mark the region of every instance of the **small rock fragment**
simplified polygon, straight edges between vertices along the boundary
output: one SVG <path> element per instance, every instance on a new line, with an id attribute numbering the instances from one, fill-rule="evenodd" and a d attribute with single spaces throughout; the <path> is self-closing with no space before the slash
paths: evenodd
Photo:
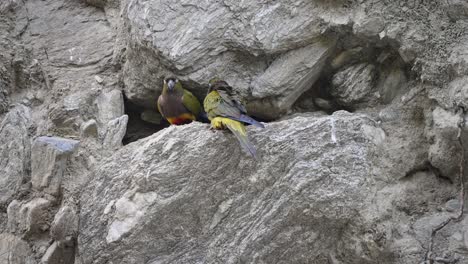
<path id="1" fill-rule="evenodd" d="M 124 115 L 124 107 L 123 96 L 120 90 L 114 90 L 102 93 L 97 97 L 96 102 L 98 110 L 98 121 L 102 124 L 106 124 L 110 121 L 123 115 Z"/>
<path id="2" fill-rule="evenodd" d="M 445 207 L 446 211 L 451 212 L 455 212 L 459 210 L 460 210 L 460 203 L 457 199 L 453 199 L 446 202 Z"/>
<path id="3" fill-rule="evenodd" d="M 125 135 L 127 127 L 128 119 L 128 115 L 124 115 L 120 117 L 115 119 L 108 122 L 107 126 L 107 130 L 105 133 L 103 144 L 105 148 L 110 149 L 116 149 L 121 147 L 122 145 L 122 140 Z"/>
<path id="4" fill-rule="evenodd" d="M 15 232 L 17 227 L 18 215 L 21 205 L 21 203 L 17 200 L 13 200 L 9 205 L 7 208 L 8 223 L 7 224 L 8 228 L 10 232 Z"/>
<path id="5" fill-rule="evenodd" d="M 438 168 L 443 176 L 454 180 L 458 177 L 459 163 L 461 156 L 461 149 L 457 140 L 459 116 L 443 109 L 438 107 L 432 112 L 433 122 L 433 126 L 430 132 L 434 138 L 434 142 L 429 149 L 429 160 L 434 167 Z"/>
<path id="6" fill-rule="evenodd" d="M 94 76 L 96 77 L 94 77 L 97 83 L 101 84 L 103 81 L 103 80 L 100 76 L 96 75 Z"/>
<path id="7" fill-rule="evenodd" d="M 372 65 L 363 63 L 361 64 L 355 65 L 337 73 L 333 77 L 332 82 L 332 86 L 330 91 L 331 95 L 335 97 L 338 103 L 346 107 L 357 107 L 361 103 L 373 101 L 376 99 L 372 92 L 373 88 L 373 82 L 375 75 L 375 67 Z"/>
<path id="8" fill-rule="evenodd" d="M 84 138 L 89 138 L 89 137 L 93 138 L 97 138 L 98 136 L 98 129 L 97 122 L 93 119 L 90 120 L 82 124 L 80 129 L 81 131 L 81 137 Z"/>
<path id="9" fill-rule="evenodd" d="M 49 227 L 49 222 L 48 211 L 47 211 L 50 206 L 50 201 L 42 198 L 36 198 L 22 205 L 20 211 L 19 211 L 17 220 L 19 224 L 20 229 L 24 231 L 28 235 L 39 233 L 46 231 Z"/>
<path id="10" fill-rule="evenodd" d="M 36 263 L 30 248 L 27 242 L 12 234 L 2 233 L 0 236 L 0 263 L 17 264 L 31 264 Z"/>
<path id="11" fill-rule="evenodd" d="M 47 250 L 45 254 L 43 256 L 41 260 L 42 264 L 62 264 L 73 263 L 74 257 L 74 248 L 70 247 L 60 247 L 57 242 L 54 242 Z"/>
<path id="12" fill-rule="evenodd" d="M 75 210 L 69 206 L 64 206 L 56 214 L 51 226 L 51 235 L 57 242 L 60 246 L 64 245 L 65 246 L 74 246 L 74 242 L 78 232 L 78 222 L 79 220 Z"/>
<path id="13" fill-rule="evenodd" d="M 39 190 L 43 190 L 47 193 L 55 196 L 59 194 L 61 182 L 67 161 L 68 158 L 78 146 L 79 141 L 57 137 L 40 137 L 35 140 L 32 148 L 32 152 L 31 156 L 32 160 L 32 174 L 31 179 L 33 188 Z"/>

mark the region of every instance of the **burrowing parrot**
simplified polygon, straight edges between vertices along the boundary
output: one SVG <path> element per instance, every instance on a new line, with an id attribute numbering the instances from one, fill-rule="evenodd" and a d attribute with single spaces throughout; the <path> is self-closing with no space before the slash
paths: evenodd
<path id="1" fill-rule="evenodd" d="M 161 94 L 158 99 L 157 104 L 158 109 L 161 114 L 170 124 L 177 125 L 186 124 L 191 122 L 197 119 L 201 112 L 201 105 L 197 98 L 189 91 L 184 89 L 180 81 L 173 77 L 164 79 L 163 89 Z"/>
<path id="2" fill-rule="evenodd" d="M 242 148 L 254 157 L 256 156 L 256 152 L 255 148 L 249 140 L 247 134 L 245 127 L 243 123 L 246 123 L 254 125 L 258 127 L 264 128 L 264 125 L 248 116 L 245 108 L 241 101 L 235 94 L 231 86 L 226 82 L 217 78 L 210 80 L 208 93 L 204 101 L 204 108 L 211 123 L 212 128 L 217 129 L 223 129 L 227 127 L 237 138 Z"/>

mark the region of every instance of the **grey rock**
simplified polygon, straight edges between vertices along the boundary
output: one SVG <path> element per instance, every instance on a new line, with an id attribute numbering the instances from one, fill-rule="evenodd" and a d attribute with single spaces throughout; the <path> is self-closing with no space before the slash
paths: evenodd
<path id="1" fill-rule="evenodd" d="M 461 35 L 459 41 L 455 44 L 451 50 L 450 56 L 448 59 L 449 62 L 452 67 L 452 69 L 457 77 L 464 78 L 468 73 L 468 54 L 467 49 L 468 43 L 467 45 L 468 36 L 467 36 L 463 34 L 459 34 Z"/>
<path id="2" fill-rule="evenodd" d="M 32 149 L 32 166 L 32 173 L 31 180 L 33 188 L 40 190 L 55 196 L 59 195 L 60 191 L 61 183 L 68 158 L 76 149 L 78 147 L 79 141 L 56 137 L 39 137 L 34 142 Z"/>
<path id="3" fill-rule="evenodd" d="M 92 119 L 82 124 L 80 130 L 81 130 L 80 137 L 83 138 L 98 138 L 99 134 L 98 133 L 98 126 L 97 122 L 93 119 Z"/>
<path id="4" fill-rule="evenodd" d="M 454 1 L 448 2 L 447 8 L 447 12 L 450 18 L 454 21 L 463 20 L 463 19 L 467 20 L 468 18 L 468 4 L 464 1 L 460 0 L 456 0 Z"/>
<path id="5" fill-rule="evenodd" d="M 113 150 L 120 148 L 122 145 L 122 140 L 124 137 L 127 130 L 128 119 L 128 115 L 124 115 L 120 117 L 115 119 L 108 122 L 107 127 L 103 141 L 103 146 L 108 149 Z"/>
<path id="6" fill-rule="evenodd" d="M 406 82 L 406 77 L 402 69 L 397 67 L 393 67 L 388 70 L 382 73 L 382 75 L 380 78 L 380 82 L 378 83 L 376 88 L 379 92 L 381 99 L 382 103 L 389 103 L 403 90 L 403 86 Z"/>
<path id="7" fill-rule="evenodd" d="M 28 177 L 30 166 L 30 152 L 31 146 L 29 133 L 29 129 L 32 124 L 30 108 L 22 105 L 18 105 L 11 110 L 10 110 L 0 124 L 0 155 L 1 159 L 0 166 L 0 194 L 0 205 L 6 206 L 9 201 L 19 189 L 23 181 L 29 178 Z"/>
<path id="8" fill-rule="evenodd" d="M 379 111 L 378 115 L 380 120 L 384 122 L 393 121 L 397 121 L 401 116 L 401 112 L 393 107 L 387 107 Z"/>
<path id="9" fill-rule="evenodd" d="M 8 225 L 8 230 L 11 232 L 15 232 L 17 228 L 18 216 L 19 218 L 18 214 L 20 210 L 21 206 L 21 204 L 18 200 L 14 200 L 8 205 L 7 209 Z"/>
<path id="10" fill-rule="evenodd" d="M 6 112 L 8 108 L 9 104 L 9 101 L 7 95 L 6 89 L 4 87 L 4 83 L 3 85 L 0 81 L 0 114 Z"/>
<path id="11" fill-rule="evenodd" d="M 353 26 L 353 32 L 358 35 L 363 35 L 367 37 L 375 37 L 384 30 L 385 26 L 385 22 L 381 17 L 377 17 L 357 16 L 355 23 Z"/>
<path id="12" fill-rule="evenodd" d="M 23 231 L 28 236 L 35 234 L 41 233 L 49 229 L 50 224 L 49 219 L 48 212 L 51 202 L 43 198 L 35 198 L 28 202 L 23 204 L 17 214 L 17 220 L 19 229 Z"/>
<path id="13" fill-rule="evenodd" d="M 359 108 L 359 105 L 363 103 L 369 103 L 378 100 L 374 90 L 375 68 L 373 65 L 362 63 L 348 68 L 335 74 L 332 80 L 332 86 L 330 92 L 336 99 L 338 103 L 346 107 Z"/>
<path id="14" fill-rule="evenodd" d="M 252 95 L 257 98 L 264 98 L 273 97 L 277 98 L 273 108 L 277 113 L 273 111 L 265 109 L 260 112 L 253 112 L 252 114 L 269 119 L 273 119 L 286 112 L 303 93 L 310 88 L 313 83 L 317 80 L 325 65 L 326 61 L 331 54 L 334 47 L 334 42 L 318 42 L 302 48 L 288 52 L 276 59 L 265 71 L 265 72 L 253 80 L 252 84 L 253 90 Z"/>
<path id="15" fill-rule="evenodd" d="M 74 262 L 74 249 L 72 248 L 65 248 L 59 247 L 58 243 L 54 242 L 47 250 L 46 252 L 41 259 L 41 264 L 73 264 Z"/>
<path id="16" fill-rule="evenodd" d="M 58 245 L 63 246 L 73 247 L 76 238 L 78 233 L 78 224 L 79 220 L 75 209 L 70 206 L 64 206 L 57 212 L 51 225 L 51 229 L 50 233 L 53 239 L 57 241 Z"/>
<path id="17" fill-rule="evenodd" d="M 461 153 L 462 149 L 457 140 L 458 130 L 458 125 L 460 121 L 460 116 L 454 114 L 439 107 L 438 107 L 432 112 L 433 124 L 431 132 L 434 142 L 429 149 L 429 160 L 434 167 L 438 168 L 443 176 L 453 180 L 457 179 L 459 172 L 459 164 L 461 157 Z"/>
<path id="18" fill-rule="evenodd" d="M 102 80 L 104 79 L 99 76 L 98 75 L 94 76 L 94 77 L 97 83 L 102 84 L 104 80 Z"/>
<path id="19" fill-rule="evenodd" d="M 455 199 L 453 199 L 446 202 L 445 207 L 446 211 L 451 212 L 456 212 L 460 210 L 460 208 L 461 204 L 459 200 Z"/>
<path id="20" fill-rule="evenodd" d="M 387 182 L 394 182 L 410 176 L 415 172 L 428 168 L 428 150 L 431 143 L 427 137 L 427 133 L 425 120 L 429 118 L 430 112 L 421 110 L 422 106 L 430 108 L 430 102 L 423 97 L 419 97 L 410 104 L 407 105 L 395 104 L 388 106 L 378 112 L 376 118 L 380 119 L 380 124 L 386 135 L 385 141 L 379 147 L 374 155 L 369 157 L 380 165 L 375 167 L 375 174 L 378 179 Z"/>
<path id="21" fill-rule="evenodd" d="M 454 80 L 448 85 L 449 93 L 447 105 L 451 107 L 450 103 L 451 104 L 458 106 L 462 106 L 466 108 L 464 109 L 468 108 L 468 77 L 461 77 L 463 78 L 458 78 Z"/>
<path id="22" fill-rule="evenodd" d="M 32 251 L 27 242 L 14 235 L 6 233 L 2 233 L 0 236 L 0 263 L 17 264 L 35 264 L 37 263 L 32 255 Z"/>
<path id="23" fill-rule="evenodd" d="M 301 117 L 269 124 L 265 129 L 249 128 L 252 141 L 257 147 L 258 161 L 254 160 L 243 153 L 232 135 L 221 133 L 207 133 L 208 125 L 196 123 L 184 126 L 172 126 L 143 140 L 127 145 L 99 165 L 83 194 L 81 202 L 79 250 L 82 254 L 83 263 L 90 263 L 100 257 L 98 263 L 114 262 L 127 263 L 139 263 L 146 259 L 151 263 L 223 262 L 230 263 L 241 260 L 247 262 L 301 261 L 304 255 L 310 258 L 333 252 L 332 247 L 340 238 L 340 230 L 355 220 L 370 187 L 366 179 L 371 167 L 365 157 L 375 146 L 375 133 L 363 133 L 363 129 L 372 132 L 374 124 L 364 117 L 341 111 L 331 116 L 311 117 Z M 292 255 L 283 252 L 286 245 L 293 251 Z M 191 159 L 196 159 L 197 166 L 189 165 Z M 345 164 L 353 164 L 352 170 Z M 213 168 L 212 164 L 218 164 L 218 168 Z"/>
<path id="24" fill-rule="evenodd" d="M 96 101 L 98 112 L 98 121 L 102 124 L 106 125 L 110 121 L 116 118 L 118 118 L 124 115 L 124 106 L 123 97 L 121 91 L 117 90 L 113 90 L 108 92 L 103 92 L 97 97 Z"/>
<path id="25" fill-rule="evenodd" d="M 69 137 L 78 137 L 80 134 L 80 124 L 84 122 L 83 120 L 93 119 L 97 117 L 96 113 L 92 114 L 88 112 L 96 112 L 96 110 L 92 103 L 95 100 L 97 92 L 94 90 L 84 90 L 72 93 L 67 95 L 60 101 L 51 105 L 50 109 L 48 109 L 48 116 L 54 127 L 48 129 L 50 134 L 57 134 Z"/>
<path id="26" fill-rule="evenodd" d="M 464 233 L 463 236 L 463 240 L 465 249 L 468 249 L 468 231 L 465 229 L 463 233 Z M 466 228 L 467 224 L 466 221 L 464 221 L 464 225 Z"/>

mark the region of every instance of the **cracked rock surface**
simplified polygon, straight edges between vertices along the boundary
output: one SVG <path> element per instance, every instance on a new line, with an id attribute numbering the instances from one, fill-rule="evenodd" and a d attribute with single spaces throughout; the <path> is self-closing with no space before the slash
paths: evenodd
<path id="1" fill-rule="evenodd" d="M 460 189 L 465 180 L 467 130 L 468 68 L 468 5 L 463 1 L 322 1 L 246 1 L 44 0 L 0 1 L 0 263 L 18 264 L 197 263 L 352 263 L 361 264 L 468 263 L 468 219 L 460 209 L 466 204 Z M 228 81 L 245 101 L 249 113 L 266 124 L 264 129 L 248 126 L 248 134 L 259 155 L 255 160 L 242 151 L 233 135 L 227 131 L 209 131 L 209 125 L 199 122 L 177 127 L 162 122 L 155 106 L 163 78 L 172 75 L 201 100 L 206 96 L 208 80 L 216 76 Z M 462 212 L 462 217 L 432 234 L 433 229 Z"/>

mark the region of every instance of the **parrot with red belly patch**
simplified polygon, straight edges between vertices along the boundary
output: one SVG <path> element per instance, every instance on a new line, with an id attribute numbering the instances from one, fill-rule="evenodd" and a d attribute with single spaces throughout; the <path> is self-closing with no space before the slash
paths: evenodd
<path id="1" fill-rule="evenodd" d="M 201 105 L 197 98 L 189 91 L 183 88 L 182 85 L 178 79 L 172 77 L 164 79 L 163 89 L 161 94 L 158 99 L 157 104 L 158 109 L 162 116 L 172 125 L 178 125 L 187 124 L 197 119 L 201 112 Z"/>

